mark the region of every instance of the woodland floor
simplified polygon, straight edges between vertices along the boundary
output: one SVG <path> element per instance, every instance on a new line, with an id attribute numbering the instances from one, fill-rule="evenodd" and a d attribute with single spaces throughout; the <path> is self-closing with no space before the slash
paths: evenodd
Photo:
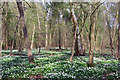
<path id="1" fill-rule="evenodd" d="M 14 55 L 10 56 L 10 51 L 8 50 L 4 51 L 3 49 L 2 53 L 2 57 L 0 59 L 0 63 L 2 66 L 0 70 L 1 70 L 2 79 L 7 80 L 11 80 L 14 78 L 29 78 L 46 79 L 74 79 L 87 80 L 85 79 L 94 80 L 119 80 L 120 78 L 120 66 L 119 61 L 118 61 L 113 57 L 112 57 L 110 53 L 104 53 L 94 52 L 94 62 L 95 66 L 93 67 L 88 67 L 87 64 L 89 58 L 88 56 L 88 52 L 86 52 L 86 56 L 77 56 L 73 57 L 73 60 L 70 64 L 69 60 L 71 55 L 71 51 L 70 50 L 56 51 L 51 51 L 41 50 L 41 53 L 39 53 L 35 50 L 32 51 L 34 56 L 35 64 L 29 64 L 27 54 L 26 56 L 26 51 L 24 51 L 20 53 L 19 54 L 17 50 L 13 50 L 13 54 Z M 107 55 L 102 55 L 105 54 Z M 52 57 L 51 55 L 52 53 Z"/>

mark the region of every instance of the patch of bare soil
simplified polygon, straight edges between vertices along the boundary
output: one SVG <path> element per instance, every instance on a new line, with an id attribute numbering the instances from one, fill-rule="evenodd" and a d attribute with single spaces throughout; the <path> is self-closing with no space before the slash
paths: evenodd
<path id="1" fill-rule="evenodd" d="M 39 74 L 37 75 L 30 75 L 29 79 L 30 78 L 38 80 L 43 78 L 45 77 Z"/>

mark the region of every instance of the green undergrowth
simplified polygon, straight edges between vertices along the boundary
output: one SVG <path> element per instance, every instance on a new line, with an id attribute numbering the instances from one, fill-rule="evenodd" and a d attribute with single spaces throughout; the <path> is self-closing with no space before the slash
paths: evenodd
<path id="1" fill-rule="evenodd" d="M 31 74 L 32 76 L 39 75 L 43 76 L 43 78 L 54 79 L 89 79 L 96 79 L 101 80 L 106 78 L 112 80 L 117 80 L 119 76 L 119 65 L 118 61 L 114 58 L 105 57 L 100 55 L 95 57 L 94 58 L 94 62 L 95 66 L 93 67 L 86 67 L 89 65 L 87 65 L 89 58 L 88 56 L 83 56 L 73 57 L 73 61 L 71 62 L 69 62 L 70 58 L 70 52 L 69 50 L 63 51 L 46 51 L 44 50 L 40 53 L 41 55 L 34 56 L 35 64 L 29 64 L 27 56 L 5 56 L 1 57 L 0 62 L 0 63 L 2 66 L 2 78 L 30 78 Z M 51 52 L 55 54 L 53 56 L 47 54 L 51 54 Z M 34 50 L 33 52 L 35 52 Z M 105 76 L 106 75 L 108 76 Z"/>

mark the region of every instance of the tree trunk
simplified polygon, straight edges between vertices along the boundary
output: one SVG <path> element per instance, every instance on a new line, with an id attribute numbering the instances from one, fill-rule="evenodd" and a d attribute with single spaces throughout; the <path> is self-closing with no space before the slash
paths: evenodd
<path id="1" fill-rule="evenodd" d="M 118 58 L 120 58 L 120 1 L 119 4 L 119 17 L 118 21 L 119 19 L 119 23 L 118 34 L 119 32 L 118 37 Z"/>
<path id="2" fill-rule="evenodd" d="M 48 49 L 48 31 L 47 20 L 47 16 L 45 19 L 45 26 L 46 30 L 45 28 L 46 32 L 45 37 L 46 37 L 45 44 L 45 48 Z"/>
<path id="3" fill-rule="evenodd" d="M 72 54 L 70 58 L 70 62 L 72 62 L 72 60 L 74 53 L 75 43 L 76 39 L 77 35 L 76 37 L 77 31 L 77 25 L 78 27 L 76 19 L 74 12 L 74 9 L 72 8 L 72 4 L 70 4 L 71 8 L 70 10 L 71 14 L 71 17 L 73 29 L 73 38 L 72 51 L 71 50 Z"/>
<path id="4" fill-rule="evenodd" d="M 92 67 L 94 66 L 94 62 L 93 57 L 94 51 L 93 53 L 94 49 L 94 27 L 91 25 L 93 24 L 91 21 L 90 30 L 89 38 L 90 42 L 89 55 L 89 66 Z"/>
<path id="5" fill-rule="evenodd" d="M 23 48 L 23 47 L 22 43 L 23 45 L 22 40 L 23 40 L 22 37 L 22 33 L 21 26 L 18 30 L 18 40 L 19 38 L 18 42 L 19 40 L 18 47 L 18 52 L 22 52 Z"/>
<path id="6" fill-rule="evenodd" d="M 96 11 L 100 6 L 100 5 L 104 4 L 102 2 L 101 4 L 97 6 L 94 10 L 92 9 L 90 5 L 90 11 L 91 15 L 90 16 L 90 25 L 89 30 L 90 28 L 89 39 L 90 46 L 89 51 L 89 65 L 87 66 L 93 67 L 94 65 L 94 56 L 95 42 L 95 35 L 94 37 L 95 31 L 95 26 L 92 25 L 95 24 L 95 18 L 96 14 L 95 16 Z M 94 11 L 91 13 L 91 9 Z M 96 2 L 96 1 L 95 0 L 95 2 Z M 96 6 L 96 5 L 95 4 L 95 6 Z"/>
<path id="7" fill-rule="evenodd" d="M 95 24 L 97 24 L 97 20 L 98 12 L 96 12 L 95 15 L 95 20 L 94 24 L 95 28 L 95 35 L 94 33 L 95 41 L 95 51 L 98 52 L 98 41 L 97 43 L 98 39 L 97 41 L 98 37 L 98 33 L 97 35 L 98 31 L 97 33 L 98 29 L 97 31 L 98 26 Z M 98 11 L 98 10 L 97 9 L 97 11 Z"/>
<path id="8" fill-rule="evenodd" d="M 57 22 L 58 30 L 58 34 L 59 40 L 58 38 L 59 44 L 59 50 L 61 50 L 61 29 L 59 24 L 60 20 L 59 19 L 60 19 L 58 15 L 58 23 Z"/>
<path id="9" fill-rule="evenodd" d="M 111 50 L 112 56 L 113 54 L 113 48 L 112 41 L 111 32 L 111 28 L 109 23 L 107 19 L 107 24 L 109 35 L 110 44 Z"/>
<path id="10" fill-rule="evenodd" d="M 83 29 L 85 22 L 84 12 L 82 10 L 82 23 L 81 34 L 81 38 L 82 50 L 84 57 L 85 55 L 86 48 L 85 50 L 86 47 L 85 44 L 87 42 L 85 42 L 83 34 L 85 34 L 83 31 Z"/>
<path id="11" fill-rule="evenodd" d="M 31 49 L 33 49 L 34 42 L 35 30 L 35 25 L 34 23 L 33 29 L 32 38 L 31 45 Z"/>
<path id="12" fill-rule="evenodd" d="M 40 53 L 41 43 L 40 41 L 41 35 L 40 31 L 41 33 L 41 28 L 39 16 L 38 9 L 37 12 L 37 17 L 38 23 L 39 35 L 39 40 L 38 38 L 39 42 L 38 40 L 39 45 L 39 49 L 38 53 Z M 37 2 L 36 5 L 37 7 Z"/>
<path id="13" fill-rule="evenodd" d="M 7 40 L 7 24 L 6 24 L 8 12 L 8 2 L 5 2 L 5 8 L 3 8 L 3 11 L 6 11 L 4 16 L 3 17 L 3 24 L 4 22 L 3 27 L 3 37 L 4 35 L 3 39 L 3 43 L 5 43 L 4 48 L 6 51 L 8 49 Z M 3 14 L 4 14 L 4 13 L 3 12 Z"/>
<path id="14" fill-rule="evenodd" d="M 16 31 L 15 29 L 14 36 L 12 41 L 11 52 L 10 50 L 10 55 L 12 55 L 13 45 L 14 47 L 14 42 L 16 35 L 18 28 L 19 22 L 19 18 L 16 25 Z"/>
<path id="15" fill-rule="evenodd" d="M 119 25 L 118 30 L 118 40 L 116 53 L 116 57 L 119 61 L 120 59 L 120 0 L 118 3 L 119 12 L 118 15 L 118 21 Z"/>
<path id="16" fill-rule="evenodd" d="M 17 2 L 17 6 L 19 11 L 21 22 L 23 29 L 25 41 L 27 52 L 28 57 L 29 61 L 29 63 L 33 64 L 34 63 L 34 59 L 32 53 L 32 49 L 31 51 L 30 46 L 28 36 L 27 29 L 25 23 L 24 17 L 24 13 L 22 5 L 22 2 Z"/>
<path id="17" fill-rule="evenodd" d="M 77 28 L 76 38 L 75 47 L 75 56 L 83 56 L 83 51 L 81 42 L 81 38 L 79 30 L 79 29 L 78 25 Z"/>
<path id="18" fill-rule="evenodd" d="M 52 37 L 51 31 L 50 33 L 49 40 L 50 38 L 49 43 L 49 47 L 51 47 Z"/>
<path id="19" fill-rule="evenodd" d="M 3 42 L 2 37 L 2 15 L 0 15 L 0 55 L 1 57 L 2 45 L 2 40 Z M 1 10 L 0 14 L 2 14 L 3 8 L 0 9 Z"/>
<path id="20" fill-rule="evenodd" d="M 59 25 L 58 24 L 59 28 L 58 26 L 59 30 L 59 50 L 61 50 L 61 30 L 59 29 L 61 29 Z"/>
<path id="21" fill-rule="evenodd" d="M 117 35 L 116 37 L 117 32 L 117 28 L 118 18 L 118 11 L 119 11 L 117 7 L 117 11 L 116 15 L 117 13 L 116 17 L 114 30 L 113 35 L 113 36 L 112 40 L 115 48 L 116 42 L 117 40 L 116 39 Z"/>
<path id="22" fill-rule="evenodd" d="M 50 28 L 49 39 L 49 49 L 51 47 L 52 39 L 52 19 L 50 19 L 50 26 L 49 30 Z"/>
<path id="23" fill-rule="evenodd" d="M 94 51 L 93 53 L 94 49 L 94 37 L 93 30 L 92 28 L 90 35 L 90 43 L 89 56 L 89 66 L 92 67 L 94 66 L 94 62 L 93 57 Z"/>
<path id="24" fill-rule="evenodd" d="M 54 35 L 55 47 L 58 47 L 58 29 L 57 27 L 54 33 Z"/>
<path id="25" fill-rule="evenodd" d="M 94 56 L 93 58 L 94 52 L 94 39 L 95 41 L 94 36 L 95 26 L 92 25 L 95 23 L 95 19 L 94 21 L 95 17 L 94 19 L 94 14 L 90 16 L 90 27 L 89 40 L 89 47 L 90 45 L 89 50 L 89 66 L 92 67 L 94 66 L 94 58 L 93 60 Z M 91 8 L 91 7 L 90 6 L 90 8 Z"/>

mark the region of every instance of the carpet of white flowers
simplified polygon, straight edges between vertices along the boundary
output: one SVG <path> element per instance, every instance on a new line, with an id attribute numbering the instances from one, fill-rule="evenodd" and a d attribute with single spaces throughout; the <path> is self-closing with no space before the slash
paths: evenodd
<path id="1" fill-rule="evenodd" d="M 73 61 L 71 63 L 69 62 L 70 56 L 71 56 L 70 51 L 63 51 L 59 52 L 55 51 L 54 52 L 50 51 L 41 51 L 41 53 L 36 53 L 34 50 L 33 52 L 34 56 L 35 64 L 29 64 L 28 59 L 25 52 L 21 53 L 14 52 L 13 54 L 25 54 L 21 56 L 17 55 L 13 56 L 7 55 L 2 56 L 0 59 L 0 63 L 2 66 L 2 71 L 0 74 L 1 76 L 2 74 L 2 78 L 30 78 L 33 74 L 33 76 L 38 75 L 42 76 L 42 78 L 57 79 L 91 79 L 91 80 L 95 79 L 99 79 L 99 80 L 103 79 L 116 80 L 120 78 L 119 75 L 119 62 L 113 57 L 109 56 L 105 56 L 105 57 L 100 55 L 95 57 L 94 58 L 94 62 L 95 66 L 93 67 L 88 67 L 87 63 L 88 61 L 88 56 L 83 56 L 73 57 Z M 7 52 L 3 51 L 3 54 L 8 54 Z M 51 57 L 51 53 L 53 54 Z"/>

